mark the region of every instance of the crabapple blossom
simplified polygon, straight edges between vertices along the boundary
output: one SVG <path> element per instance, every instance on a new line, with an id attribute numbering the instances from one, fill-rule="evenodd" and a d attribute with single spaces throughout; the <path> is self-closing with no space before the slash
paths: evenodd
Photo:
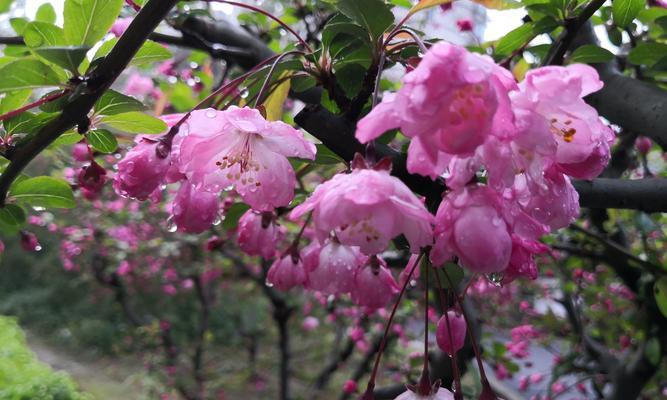
<path id="1" fill-rule="evenodd" d="M 439 42 L 432 46 L 415 69 L 405 75 L 401 89 L 393 96 L 388 96 L 357 124 L 356 137 L 363 143 L 369 142 L 390 129 L 398 128 L 412 140 L 408 153 L 408 171 L 436 177 L 442 172 L 425 171 L 422 164 L 436 165 L 441 157 L 439 151 L 452 155 L 470 155 L 490 134 L 503 135 L 510 129 L 512 118 L 509 108 L 508 90 L 516 88 L 516 83 L 508 71 L 496 65 L 489 57 L 468 52 L 464 47 L 445 42 Z"/>
<path id="2" fill-rule="evenodd" d="M 185 131 L 180 145 L 179 168 L 195 186 L 199 190 L 218 193 L 224 189 L 232 188 L 256 211 L 270 211 L 274 208 L 288 205 L 292 199 L 296 181 L 294 171 L 286 157 L 298 157 L 308 159 L 314 159 L 316 151 L 314 144 L 304 139 L 303 133 L 280 121 L 270 122 L 264 119 L 258 110 L 246 107 L 240 108 L 233 106 L 223 112 L 212 109 L 193 111 L 188 121 L 181 129 Z"/>
<path id="3" fill-rule="evenodd" d="M 82 167 L 77 176 L 77 182 L 80 187 L 81 188 L 93 194 L 98 194 L 103 188 L 106 181 L 106 177 L 107 173 L 105 169 L 93 160 L 89 165 Z"/>
<path id="4" fill-rule="evenodd" d="M 259 212 L 252 210 L 247 210 L 239 220 L 237 242 L 241 250 L 250 255 L 260 255 L 267 260 L 273 257 L 276 251 L 276 245 L 284 235 L 284 230 L 276 224 L 274 212 Z"/>
<path id="5" fill-rule="evenodd" d="M 172 215 L 171 218 L 176 227 L 179 232 L 192 233 L 199 233 L 204 231 L 210 227 L 218 217 L 219 205 L 218 195 L 211 193 L 196 190 L 188 181 L 182 183 L 180 188 L 173 202 L 171 210 Z"/>
<path id="6" fill-rule="evenodd" d="M 437 343 L 440 349 L 451 356 L 452 356 L 462 348 L 464 344 L 467 330 L 466 322 L 463 316 L 451 310 L 448 311 L 446 316 L 443 315 L 437 323 L 436 336 Z"/>
<path id="7" fill-rule="evenodd" d="M 317 264 L 311 270 L 307 268 L 308 272 L 308 288 L 327 294 L 336 294 L 349 293 L 353 288 L 356 270 L 365 262 L 364 257 L 360 252 L 358 247 L 346 246 L 336 242 L 336 240 L 331 240 L 321 247 L 317 260 Z"/>
<path id="8" fill-rule="evenodd" d="M 22 230 L 20 233 L 20 242 L 21 246 L 25 251 L 30 252 L 34 252 L 41 251 L 42 247 L 38 240 L 37 236 L 33 233 L 28 231 Z"/>
<path id="9" fill-rule="evenodd" d="M 443 388 L 439 388 L 436 392 L 428 395 L 421 395 L 415 392 L 408 390 L 402 393 L 402 394 L 395 398 L 395 400 L 453 400 L 454 398 L 453 394 L 448 390 Z"/>
<path id="10" fill-rule="evenodd" d="M 358 268 L 354 276 L 354 282 L 351 293 L 352 300 L 355 304 L 370 309 L 375 309 L 385 307 L 394 296 L 399 293 L 400 289 L 398 285 L 384 261 L 374 256 L 371 261 L 364 266 Z"/>
<path id="11" fill-rule="evenodd" d="M 138 73 L 132 73 L 128 78 L 124 89 L 124 93 L 131 96 L 144 97 L 152 93 L 155 88 L 155 84 L 151 78 L 143 76 Z"/>
<path id="12" fill-rule="evenodd" d="M 379 170 L 359 168 L 354 168 L 350 174 L 342 173 L 336 175 L 331 179 L 318 186 L 310 197 L 292 211 L 290 218 L 295 219 L 313 210 L 313 220 L 318 238 L 323 241 L 333 231 L 341 244 L 360 247 L 362 253 L 370 255 L 384 251 L 390 240 L 403 233 L 410 244 L 411 251 L 416 254 L 419 249 L 432 243 L 432 233 L 431 224 L 434 218 L 426 209 L 424 205 L 401 180 L 390 175 L 389 171 L 384 169 Z"/>
<path id="13" fill-rule="evenodd" d="M 306 273 L 302 262 L 298 255 L 288 254 L 276 259 L 269 269 L 267 276 L 267 283 L 279 290 L 284 291 L 288 290 L 296 286 L 304 284 L 306 281 Z"/>
<path id="14" fill-rule="evenodd" d="M 164 180 L 170 165 L 170 157 L 166 156 L 162 158 L 157 149 L 160 141 L 147 136 L 140 136 L 135 140 L 136 144 L 125 156 L 118 164 L 118 171 L 114 178 L 113 186 L 117 194 L 124 197 L 129 197 L 144 201 L 162 184 Z"/>
<path id="15" fill-rule="evenodd" d="M 653 144 L 651 139 L 647 137 L 643 136 L 638 136 L 635 142 L 635 147 L 640 154 L 645 155 L 649 152 Z"/>
<path id="16" fill-rule="evenodd" d="M 113 24 L 110 30 L 110 31 L 114 36 L 118 37 L 122 36 L 125 31 L 126 31 L 133 19 L 134 18 L 118 18 Z"/>

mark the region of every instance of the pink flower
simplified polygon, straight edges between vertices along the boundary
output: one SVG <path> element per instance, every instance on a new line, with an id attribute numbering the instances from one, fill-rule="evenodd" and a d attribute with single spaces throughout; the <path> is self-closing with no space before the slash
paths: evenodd
<path id="1" fill-rule="evenodd" d="M 287 157 L 295 157 L 314 159 L 316 151 L 314 144 L 305 140 L 301 132 L 282 122 L 270 122 L 264 119 L 257 109 L 232 107 L 225 111 L 218 111 L 211 109 L 194 111 L 183 128 L 186 132 L 180 146 L 179 168 L 197 188 L 216 193 L 226 188 L 234 188 L 248 205 L 259 211 L 269 211 L 276 207 L 287 206 L 292 199 L 295 183 L 295 175 Z"/>
<path id="2" fill-rule="evenodd" d="M 378 254 L 387 248 L 389 241 L 400 234 L 404 234 L 410 244 L 412 253 L 417 253 L 419 249 L 432 243 L 432 233 L 431 224 L 434 218 L 428 212 L 423 204 L 402 181 L 392 176 L 386 170 L 354 169 L 351 173 L 335 175 L 332 179 L 318 186 L 310 197 L 292 211 L 290 218 L 295 219 L 313 210 L 313 218 L 318 238 L 323 242 L 333 230 L 341 244 L 352 246 L 358 246 L 364 254 Z"/>
<path id="3" fill-rule="evenodd" d="M 371 265 L 371 263 L 358 269 L 355 274 L 354 281 L 354 285 L 351 292 L 352 301 L 357 305 L 371 309 L 376 309 L 385 307 L 392 298 L 399 293 L 400 289 L 383 260 L 378 259 L 378 265 Z"/>
<path id="4" fill-rule="evenodd" d="M 25 251 L 30 252 L 34 252 L 41 251 L 42 247 L 38 240 L 37 236 L 31 232 L 22 230 L 20 233 L 20 242 L 21 246 Z"/>
<path id="5" fill-rule="evenodd" d="M 440 265 L 454 256 L 458 257 L 462 265 L 475 272 L 484 274 L 503 271 L 509 266 L 513 248 L 512 234 L 516 233 L 527 240 L 532 240 L 547 232 L 547 228 L 520 210 L 517 205 L 502 196 L 487 186 L 469 186 L 457 191 L 450 192 L 442 202 L 437 212 L 435 233 L 436 239 L 431 258 L 435 264 Z"/>
<path id="6" fill-rule="evenodd" d="M 105 169 L 93 160 L 88 166 L 84 166 L 80 171 L 77 177 L 77 182 L 82 189 L 97 194 L 102 190 L 106 181 L 106 177 L 107 173 Z"/>
<path id="7" fill-rule="evenodd" d="M 650 138 L 643 136 L 638 136 L 635 142 L 635 147 L 640 154 L 645 155 L 651 150 L 653 144 Z"/>
<path id="8" fill-rule="evenodd" d="M 305 331 L 312 331 L 319 327 L 319 321 L 316 317 L 310 316 L 308 316 L 303 320 L 302 327 Z"/>
<path id="9" fill-rule="evenodd" d="M 566 67 L 552 66 L 534 69 L 528 72 L 524 80 L 519 85 L 520 90 L 511 93 L 512 106 L 517 116 L 517 126 L 523 131 L 521 135 L 535 142 L 541 142 L 543 147 L 555 145 L 555 152 L 547 154 L 557 165 L 562 172 L 579 179 L 591 179 L 599 175 L 608 163 L 610 156 L 610 146 L 614 140 L 614 135 L 610 128 L 601 121 L 596 110 L 584 102 L 583 97 L 602 88 L 603 84 L 599 79 L 597 72 L 591 66 L 574 64 Z"/>
<path id="10" fill-rule="evenodd" d="M 142 76 L 138 73 L 132 73 L 127 80 L 125 86 L 124 93 L 131 96 L 144 97 L 152 93 L 155 87 L 153 80 L 151 78 Z"/>
<path id="11" fill-rule="evenodd" d="M 353 380 L 348 380 L 344 383 L 343 388 L 343 392 L 346 394 L 353 394 L 357 392 L 358 388 L 358 387 L 357 383 Z"/>
<path id="12" fill-rule="evenodd" d="M 327 294 L 340 294 L 350 292 L 353 288 L 356 271 L 363 262 L 363 257 L 360 253 L 359 248 L 342 245 L 333 240 L 331 240 L 321 248 L 317 262 L 313 270 L 308 270 L 308 288 Z"/>
<path id="13" fill-rule="evenodd" d="M 122 36 L 125 31 L 126 31 L 133 19 L 134 18 L 118 18 L 113 24 L 110 30 L 113 35 L 117 37 L 118 37 Z"/>
<path id="14" fill-rule="evenodd" d="M 5 249 L 4 241 L 0 240 L 0 254 L 4 253 Z"/>
<path id="15" fill-rule="evenodd" d="M 292 255 L 288 254 L 280 258 L 276 259 L 269 269 L 267 276 L 267 283 L 279 290 L 284 291 L 288 290 L 296 286 L 304 284 L 306 281 L 306 275 L 303 264 L 297 255 Z"/>
<path id="16" fill-rule="evenodd" d="M 473 23 L 471 19 L 469 18 L 461 18 L 463 19 L 459 19 L 455 22 L 459 30 L 463 32 L 472 31 L 473 29 Z"/>
<path id="17" fill-rule="evenodd" d="M 158 149 L 162 142 L 153 138 L 145 136 L 139 136 L 136 140 L 136 146 L 132 148 L 118 164 L 118 171 L 114 178 L 113 186 L 117 194 L 124 197 L 129 197 L 144 201 L 162 184 L 164 180 L 170 165 L 170 158 L 169 154 L 161 154 Z"/>
<path id="18" fill-rule="evenodd" d="M 410 390 L 404 392 L 394 399 L 396 400 L 453 400 L 454 398 L 452 392 L 444 388 L 440 387 L 436 392 L 429 395 L 421 395 Z"/>
<path id="19" fill-rule="evenodd" d="M 512 119 L 507 91 L 516 87 L 513 77 L 508 71 L 498 66 L 488 57 L 468 52 L 465 48 L 445 42 L 439 42 L 432 47 L 414 70 L 405 75 L 401 89 L 393 96 L 388 96 L 358 123 L 356 137 L 363 143 L 369 142 L 390 129 L 399 128 L 407 136 L 413 138 L 408 154 L 408 168 L 410 172 L 435 177 L 445 170 L 425 170 L 423 164 L 442 167 L 441 152 L 453 155 L 470 155 L 490 134 L 503 135 L 512 124 Z"/>
<path id="20" fill-rule="evenodd" d="M 463 347 L 466 338 L 467 328 L 464 317 L 451 310 L 448 311 L 446 316 L 443 315 L 438 322 L 436 332 L 436 340 L 440 349 L 452 357 L 457 352 Z"/>
<path id="21" fill-rule="evenodd" d="M 172 204 L 171 215 L 172 223 L 174 223 L 179 232 L 192 233 L 199 233 L 208 229 L 218 217 L 218 195 L 206 192 L 196 190 L 188 181 L 182 183 L 180 188 Z"/>
<path id="22" fill-rule="evenodd" d="M 85 162 L 89 160 L 90 158 L 90 154 L 88 146 L 86 143 L 78 143 L 73 146 L 72 151 L 72 156 L 74 160 L 81 162 Z"/>
<path id="23" fill-rule="evenodd" d="M 271 258 L 275 255 L 277 244 L 284 235 L 284 231 L 276 224 L 274 212 L 265 212 L 261 213 L 253 210 L 247 210 L 239 220 L 237 241 L 241 250 L 250 255 L 260 255 L 267 260 Z"/>

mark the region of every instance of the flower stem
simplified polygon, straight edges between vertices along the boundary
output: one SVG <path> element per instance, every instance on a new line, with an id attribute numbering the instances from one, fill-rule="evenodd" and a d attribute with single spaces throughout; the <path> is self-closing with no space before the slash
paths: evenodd
<path id="1" fill-rule="evenodd" d="M 461 384 L 460 379 L 460 371 L 458 367 L 458 361 L 457 352 L 453 352 L 455 353 L 449 355 L 452 362 L 452 369 L 454 376 L 454 381 L 453 392 L 456 400 L 462 399 Z M 436 280 L 440 294 L 441 304 L 445 318 L 446 323 L 449 335 L 450 345 L 451 343 L 453 347 L 453 339 L 451 333 L 450 321 L 448 316 L 449 306 L 445 300 L 445 292 L 439 275 L 436 270 L 435 277 L 436 275 Z"/>
<path id="2" fill-rule="evenodd" d="M 295 51 L 290 51 L 280 54 L 274 61 L 269 70 L 261 88 L 257 95 L 255 103 L 255 107 L 263 102 L 262 98 L 268 87 L 272 77 L 278 64 L 279 64 L 281 60 L 288 56 L 293 55 L 305 55 L 303 51 L 293 50 Z"/>
<path id="3" fill-rule="evenodd" d="M 399 304 L 415 270 L 419 265 L 424 253 L 422 252 L 418 257 L 414 265 L 410 271 L 399 293 L 390 315 L 381 341 L 373 368 L 367 386 L 367 388 L 362 398 L 372 398 L 372 394 L 375 386 L 375 381 L 381 359 L 382 354 L 386 346 L 388 335 L 396 313 Z"/>
<path id="4" fill-rule="evenodd" d="M 32 103 L 26 105 L 20 108 L 6 113 L 0 116 L 0 122 L 5 120 L 16 116 L 26 111 L 31 109 L 56 100 L 70 93 L 69 88 L 61 92 L 55 93 L 44 97 Z"/>

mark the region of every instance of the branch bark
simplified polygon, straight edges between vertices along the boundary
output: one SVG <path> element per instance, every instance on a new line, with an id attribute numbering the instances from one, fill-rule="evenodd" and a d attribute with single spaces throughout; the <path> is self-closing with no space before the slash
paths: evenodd
<path id="1" fill-rule="evenodd" d="M 150 0 L 136 16 L 126 31 L 111 51 L 92 73 L 78 84 L 82 90 L 83 94 L 70 100 L 61 113 L 55 119 L 44 126 L 36 133 L 35 137 L 10 155 L 10 162 L 0 178 L 0 205 L 4 206 L 8 190 L 14 180 L 29 163 L 33 159 L 62 134 L 79 123 L 87 119 L 87 115 L 97 101 L 118 77 L 127 66 L 141 46 L 178 0 Z"/>

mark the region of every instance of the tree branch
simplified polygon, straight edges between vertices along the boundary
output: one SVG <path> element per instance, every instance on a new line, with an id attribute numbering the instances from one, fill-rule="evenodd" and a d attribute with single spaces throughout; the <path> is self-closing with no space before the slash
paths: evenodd
<path id="1" fill-rule="evenodd" d="M 112 84 L 127 66 L 141 46 L 178 0 L 150 0 L 141 10 L 134 19 L 126 31 L 111 51 L 89 76 L 78 84 L 84 94 L 73 96 L 63 110 L 55 119 L 44 126 L 35 134 L 34 138 L 8 156 L 11 161 L 0 178 L 0 205 L 4 206 L 8 190 L 13 181 L 29 163 L 35 157 L 62 134 L 87 118 L 87 114 L 102 95 Z"/>

